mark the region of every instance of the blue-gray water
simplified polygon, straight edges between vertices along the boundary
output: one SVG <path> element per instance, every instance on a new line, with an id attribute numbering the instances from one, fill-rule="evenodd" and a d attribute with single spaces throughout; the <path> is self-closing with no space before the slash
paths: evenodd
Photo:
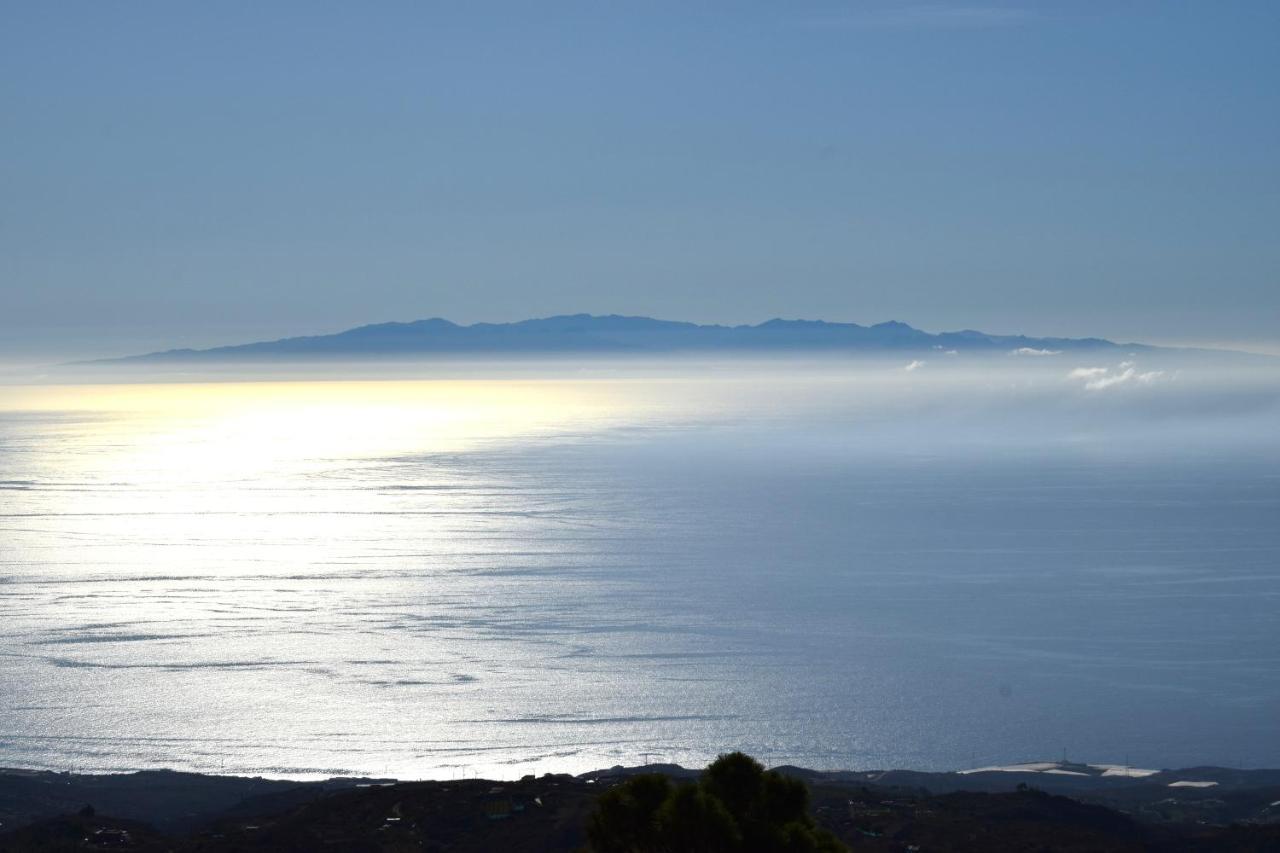
<path id="1" fill-rule="evenodd" d="M 1129 368 L 1094 358 L 1075 361 L 842 365 L 636 367 L 546 380 L 467 377 L 438 381 L 7 388 L 0 421 L 0 765 L 86 770 L 158 767 L 273 775 L 360 773 L 416 777 L 578 770 L 648 759 L 694 764 L 729 748 L 814 767 L 950 769 L 1055 756 L 1156 767 L 1206 763 L 1280 767 L 1280 422 L 1275 371 L 1143 366 L 1111 384 Z"/>

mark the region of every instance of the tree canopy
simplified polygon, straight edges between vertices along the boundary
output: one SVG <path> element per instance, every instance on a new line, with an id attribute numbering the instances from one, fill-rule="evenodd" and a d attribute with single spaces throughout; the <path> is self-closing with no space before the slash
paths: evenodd
<path id="1" fill-rule="evenodd" d="M 601 795 L 588 823 L 587 832 L 593 853 L 842 853 L 848 849 L 832 834 L 817 827 L 808 812 L 808 787 L 801 781 L 764 768 L 757 761 L 739 751 L 721 756 L 707 768 L 697 783 L 675 784 L 665 776 L 654 774 L 638 775 Z"/>

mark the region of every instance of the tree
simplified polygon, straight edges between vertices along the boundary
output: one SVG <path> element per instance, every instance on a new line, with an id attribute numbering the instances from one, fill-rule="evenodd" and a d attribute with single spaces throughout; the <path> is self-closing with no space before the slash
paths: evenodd
<path id="1" fill-rule="evenodd" d="M 676 788 L 662 805 L 657 815 L 657 835 L 661 851 L 697 851 L 701 853 L 733 853 L 741 849 L 742 836 L 732 816 L 723 804 L 699 785 L 685 784 Z"/>
<path id="2" fill-rule="evenodd" d="M 587 832 L 595 853 L 647 853 L 660 851 L 657 818 L 658 812 L 671 795 L 673 787 L 667 777 L 657 774 L 647 774 L 631 778 L 628 782 L 607 791 L 598 798 L 596 808 L 588 820 Z"/>
<path id="3" fill-rule="evenodd" d="M 817 827 L 808 813 L 808 787 L 800 780 L 766 770 L 752 758 L 738 751 L 721 756 L 706 769 L 698 783 L 673 786 L 665 776 L 649 774 L 635 777 L 601 795 L 588 822 L 587 832 L 593 853 L 837 853 L 847 850 L 834 835 Z"/>

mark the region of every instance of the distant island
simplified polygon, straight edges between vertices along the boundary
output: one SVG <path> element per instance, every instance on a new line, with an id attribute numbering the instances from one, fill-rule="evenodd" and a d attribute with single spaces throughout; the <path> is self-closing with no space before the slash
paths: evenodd
<path id="1" fill-rule="evenodd" d="M 753 353 L 1001 352 L 1041 355 L 1087 350 L 1147 350 L 1153 347 L 1133 343 L 1120 344 L 1098 338 L 1038 338 L 1019 335 L 994 335 L 972 330 L 931 333 L 894 321 L 865 326 L 853 323 L 775 319 L 755 325 L 705 325 L 632 316 L 575 314 L 505 323 L 478 323 L 463 326 L 441 318 L 367 325 L 328 335 L 306 336 L 204 349 L 176 349 L 108 360 L 112 363 L 214 361 L 305 360 L 325 358 L 409 358 L 435 355 Z"/>

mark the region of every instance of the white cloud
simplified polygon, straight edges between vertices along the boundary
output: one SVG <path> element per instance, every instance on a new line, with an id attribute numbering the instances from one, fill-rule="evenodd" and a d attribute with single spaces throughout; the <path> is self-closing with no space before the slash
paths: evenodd
<path id="1" fill-rule="evenodd" d="M 1084 387 L 1088 390 L 1099 390 L 1127 383 L 1134 377 L 1135 373 L 1134 368 L 1128 367 L 1121 372 L 1113 374 L 1109 373 L 1095 378 L 1086 382 Z"/>
<path id="2" fill-rule="evenodd" d="M 1049 356 L 1060 355 L 1061 351 L 1045 349 L 1038 349 L 1030 347 L 1022 347 L 1011 351 L 1010 355 L 1023 356 Z"/>
<path id="3" fill-rule="evenodd" d="M 911 372 L 916 370 L 925 365 L 925 362 L 920 360 L 913 360 L 903 368 L 907 371 Z"/>
<path id="4" fill-rule="evenodd" d="M 1161 370 L 1138 372 L 1135 363 L 1126 361 L 1119 364 L 1116 368 L 1100 367 L 1078 367 L 1068 373 L 1067 379 L 1083 381 L 1085 390 L 1095 391 L 1130 384 L 1148 385 L 1164 377 L 1165 372 Z"/>

